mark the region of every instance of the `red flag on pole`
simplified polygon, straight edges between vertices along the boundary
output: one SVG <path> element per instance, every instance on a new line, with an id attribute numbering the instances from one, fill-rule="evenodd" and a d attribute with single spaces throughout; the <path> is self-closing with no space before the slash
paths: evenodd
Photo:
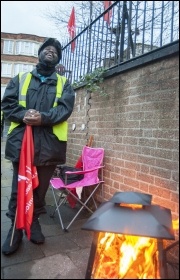
<path id="1" fill-rule="evenodd" d="M 75 10 L 73 6 L 71 13 L 68 23 L 68 26 L 67 26 L 71 41 L 76 35 L 75 32 L 76 27 L 75 24 Z M 74 52 L 75 46 L 75 42 L 74 40 L 71 44 L 71 51 Z"/>
<path id="2" fill-rule="evenodd" d="M 17 199 L 16 228 L 18 229 L 22 229 L 26 230 L 27 236 L 29 240 L 30 238 L 30 229 L 32 222 L 34 205 L 33 204 L 33 189 L 34 189 L 38 186 L 39 182 L 38 180 L 37 171 L 35 166 L 33 166 L 34 152 L 34 147 L 32 131 L 32 127 L 28 125 L 26 125 L 25 133 L 24 133 L 21 150 L 20 154 L 20 158 L 18 178 L 18 188 Z"/>
<path id="3" fill-rule="evenodd" d="M 112 9 L 111 9 L 106 13 L 104 15 L 104 21 L 105 21 L 109 24 L 110 24 L 110 20 L 112 16 Z M 112 4 L 112 2 L 110 1 L 104 1 L 104 10 L 108 9 Z"/>

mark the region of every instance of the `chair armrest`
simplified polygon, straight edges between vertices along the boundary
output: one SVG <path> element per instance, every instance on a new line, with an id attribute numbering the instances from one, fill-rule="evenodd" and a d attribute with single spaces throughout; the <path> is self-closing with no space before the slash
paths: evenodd
<path id="1" fill-rule="evenodd" d="M 67 171 L 64 173 L 68 175 L 69 174 L 83 174 L 87 173 L 100 169 L 101 169 L 105 166 L 99 166 L 91 169 L 79 171 Z"/>

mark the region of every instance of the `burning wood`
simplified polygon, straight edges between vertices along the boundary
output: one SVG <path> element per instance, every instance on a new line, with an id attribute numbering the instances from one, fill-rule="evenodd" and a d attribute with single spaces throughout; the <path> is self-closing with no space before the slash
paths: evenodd
<path id="1" fill-rule="evenodd" d="M 118 234 L 108 233 L 99 233 L 98 243 L 92 272 L 92 279 L 154 279 L 154 278 L 158 279 L 156 274 L 156 256 L 157 248 L 155 239 L 146 237 L 131 236 Z"/>

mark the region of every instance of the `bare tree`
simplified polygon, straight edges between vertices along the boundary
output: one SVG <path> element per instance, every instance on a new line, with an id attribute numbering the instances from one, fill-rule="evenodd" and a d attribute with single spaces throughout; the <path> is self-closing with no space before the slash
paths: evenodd
<path id="1" fill-rule="evenodd" d="M 85 27 L 89 25 L 89 23 L 103 12 L 103 2 L 105 1 L 71 1 L 66 2 L 66 7 L 62 2 L 58 1 L 57 0 L 57 4 L 53 5 L 53 4 L 44 10 L 42 17 L 43 17 L 47 19 L 53 23 L 59 34 L 61 38 L 65 38 L 66 39 L 68 38 L 67 25 L 71 12 L 73 5 L 75 8 L 76 26 L 76 30 L 82 29 L 82 27 Z M 114 2 L 113 0 L 112 3 Z"/>
<path id="2" fill-rule="evenodd" d="M 76 35 L 79 35 L 76 39 L 76 51 L 72 57 L 69 66 L 65 60 L 63 62 L 67 69 L 73 69 L 74 65 L 81 65 L 81 67 L 76 67 L 77 79 L 84 73 L 89 73 L 102 66 L 110 67 L 142 54 L 153 50 L 179 39 L 179 5 L 178 1 L 112 1 L 112 17 L 109 25 L 101 15 L 104 10 L 103 1 L 72 1 L 67 3 L 66 9 L 62 6 L 62 2 L 57 2 L 58 5 L 49 7 L 44 15 L 55 24 L 59 32 L 63 46 L 69 48 L 69 35 L 67 31 L 67 25 L 73 5 L 75 9 L 76 21 Z"/>
<path id="3" fill-rule="evenodd" d="M 109 30 L 115 35 L 116 43 L 122 28 L 122 8 L 125 2 L 127 2 L 127 11 L 125 11 L 126 14 L 125 23 L 130 26 L 131 33 L 137 35 L 141 35 L 146 32 L 146 38 L 144 38 L 144 45 L 146 42 L 148 32 L 150 36 L 152 28 L 157 31 L 153 35 L 153 44 L 158 45 L 161 40 L 161 46 L 168 36 L 168 33 L 170 29 L 169 22 L 169 16 L 173 14 L 174 22 L 179 22 L 179 6 L 178 1 L 111 1 L 112 3 L 119 2 L 118 10 L 114 10 L 113 20 Z M 66 41 L 69 37 L 67 30 L 67 25 L 73 5 L 75 7 L 76 25 L 76 35 L 84 28 L 89 25 L 89 23 L 100 15 L 104 10 L 103 1 L 74 1 L 66 2 L 66 6 L 64 6 L 63 2 L 57 1 L 57 4 L 49 6 L 44 12 L 43 16 L 51 21 L 54 25 L 57 30 L 60 37 Z M 174 30 L 174 36 L 176 36 L 179 31 L 179 24 Z M 163 31 L 160 35 L 161 29 L 159 26 L 162 26 L 163 21 Z M 144 10 L 146 10 L 146 17 L 144 17 Z M 129 23 L 127 22 L 129 18 Z"/>

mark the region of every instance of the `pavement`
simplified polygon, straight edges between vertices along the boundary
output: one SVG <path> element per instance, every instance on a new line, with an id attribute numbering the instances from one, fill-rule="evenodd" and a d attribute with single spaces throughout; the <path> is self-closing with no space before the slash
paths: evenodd
<path id="1" fill-rule="evenodd" d="M 86 210 L 74 221 L 67 232 L 62 231 L 59 221 L 57 213 L 56 213 L 54 218 L 49 217 L 52 212 L 54 203 L 51 189 L 49 188 L 46 197 L 46 207 L 47 213 L 40 216 L 40 222 L 44 236 L 45 234 L 45 243 L 40 245 L 33 244 L 24 234 L 23 240 L 18 250 L 13 254 L 9 256 L 6 256 L 1 253 L 1 279 L 85 279 L 86 270 L 90 252 L 90 249 L 93 237 L 93 232 L 80 229 L 90 215 Z M 11 222 L 6 216 L 11 189 L 12 173 L 12 163 L 4 158 L 4 151 L 6 138 L 1 137 L 1 244 L 3 244 L 9 230 Z M 63 205 L 62 218 L 65 225 L 70 221 L 76 211 L 78 211 L 78 207 L 72 209 L 67 202 Z"/>

